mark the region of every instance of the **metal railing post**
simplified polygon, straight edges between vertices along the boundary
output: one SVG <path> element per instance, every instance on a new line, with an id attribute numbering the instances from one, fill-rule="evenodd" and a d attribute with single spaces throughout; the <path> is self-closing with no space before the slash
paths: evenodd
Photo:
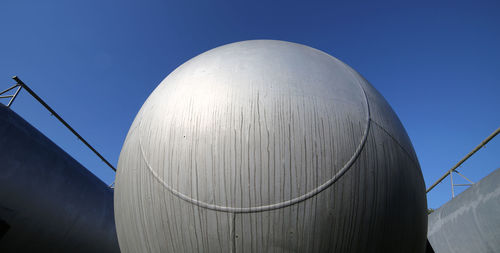
<path id="1" fill-rule="evenodd" d="M 451 181 L 451 188 L 452 194 L 452 198 L 454 198 L 454 187 L 453 178 L 452 171 L 449 172 L 449 173 Z"/>
<path id="2" fill-rule="evenodd" d="M 13 95 L 11 99 L 7 105 L 7 107 L 10 107 L 19 93 L 22 88 L 22 86 L 19 86 L 19 87 L 16 91 L 14 95 Z"/>

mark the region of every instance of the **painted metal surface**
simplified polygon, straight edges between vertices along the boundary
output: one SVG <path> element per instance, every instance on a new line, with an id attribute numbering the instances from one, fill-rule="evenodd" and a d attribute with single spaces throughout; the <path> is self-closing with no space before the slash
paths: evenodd
<path id="1" fill-rule="evenodd" d="M 467 252 L 484 253 L 500 252 L 500 169 L 497 169 L 489 175 L 460 194 L 429 215 L 428 234 L 429 241 L 436 253 L 463 253 Z"/>
<path id="2" fill-rule="evenodd" d="M 279 41 L 261 40 L 234 43 L 213 49 L 190 60 L 171 73 L 155 90 L 142 107 L 130 129 L 120 156 L 116 181 L 115 210 L 121 252 L 424 252 L 426 244 L 426 202 L 424 182 L 417 159 L 410 141 L 398 118 L 380 94 L 356 72 L 340 61 L 318 50 L 302 45 Z"/>
<path id="3" fill-rule="evenodd" d="M 113 191 L 85 168 L 18 115 L 3 105 L 0 105 L 0 224 L 2 231 L 0 242 L 0 252 L 119 252 L 113 213 Z"/>

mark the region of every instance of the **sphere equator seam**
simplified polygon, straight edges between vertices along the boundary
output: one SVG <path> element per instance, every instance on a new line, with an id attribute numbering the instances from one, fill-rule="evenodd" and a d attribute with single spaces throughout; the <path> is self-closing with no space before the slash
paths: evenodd
<path id="1" fill-rule="evenodd" d="M 371 124 L 371 117 L 369 103 L 366 93 L 359 81 L 354 75 L 354 79 L 357 83 L 363 94 L 365 102 L 366 118 L 366 125 L 361 140 L 352 156 L 334 176 L 319 186 L 302 195 L 289 200 L 267 205 L 244 207 L 232 207 L 206 203 L 206 202 L 198 200 L 184 194 L 179 191 L 174 189 L 161 178 L 158 175 L 151 166 L 146 158 L 142 143 L 142 139 L 139 135 L 139 145 L 141 152 L 141 156 L 146 164 L 147 169 L 159 183 L 165 187 L 171 194 L 187 202 L 209 210 L 233 213 L 248 213 L 269 211 L 286 207 L 299 203 L 313 197 L 328 188 L 341 178 L 352 166 L 359 156 L 365 145 Z M 142 125 L 142 117 L 139 124 Z M 349 68 L 348 71 L 352 73 Z"/>

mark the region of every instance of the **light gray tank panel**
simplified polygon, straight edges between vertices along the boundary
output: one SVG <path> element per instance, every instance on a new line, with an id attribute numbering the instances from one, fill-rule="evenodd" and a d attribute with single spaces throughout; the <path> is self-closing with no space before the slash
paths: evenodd
<path id="1" fill-rule="evenodd" d="M 376 124 L 384 130 L 397 142 L 412 159 L 418 163 L 418 160 L 412 144 L 401 122 L 396 114 L 388 103 L 383 97 L 366 79 L 356 72 L 352 70 L 358 78 L 362 79 L 361 83 L 371 105 L 370 111 L 371 121 Z"/>
<path id="2" fill-rule="evenodd" d="M 481 253 L 500 252 L 500 169 L 498 169 L 451 200 L 429 215 L 428 236 L 429 241 L 436 253 L 451 253 L 474 252 Z"/>
<path id="3" fill-rule="evenodd" d="M 0 105 L 0 219 L 5 229 L 0 239 L 0 252 L 119 252 L 113 213 L 113 193 L 111 189 L 32 126 L 4 105 Z"/>
<path id="4" fill-rule="evenodd" d="M 118 235 L 122 252 L 283 252 L 338 251 L 365 252 L 423 252 L 425 245 L 426 217 L 425 185 L 413 149 L 404 139 L 406 134 L 399 121 L 382 97 L 359 75 L 340 61 L 320 51 L 301 45 L 277 41 L 248 41 L 231 44 L 211 50 L 192 59 L 175 70 L 159 85 L 140 110 L 129 132 L 120 156 L 116 185 L 115 211 Z M 372 112 L 381 121 L 372 125 Z"/>

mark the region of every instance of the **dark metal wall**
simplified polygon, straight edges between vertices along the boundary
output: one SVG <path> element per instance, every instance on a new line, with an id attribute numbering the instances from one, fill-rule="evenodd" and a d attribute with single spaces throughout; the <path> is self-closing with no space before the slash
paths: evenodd
<path id="1" fill-rule="evenodd" d="M 119 252 L 113 212 L 113 191 L 84 167 L 18 115 L 3 105 L 0 105 L 0 252 Z"/>
<path id="2" fill-rule="evenodd" d="M 464 253 L 472 252 L 476 253 L 491 252 L 500 252 L 500 168 L 492 173 L 429 215 L 428 232 L 428 239 L 433 248 L 436 253 Z"/>

